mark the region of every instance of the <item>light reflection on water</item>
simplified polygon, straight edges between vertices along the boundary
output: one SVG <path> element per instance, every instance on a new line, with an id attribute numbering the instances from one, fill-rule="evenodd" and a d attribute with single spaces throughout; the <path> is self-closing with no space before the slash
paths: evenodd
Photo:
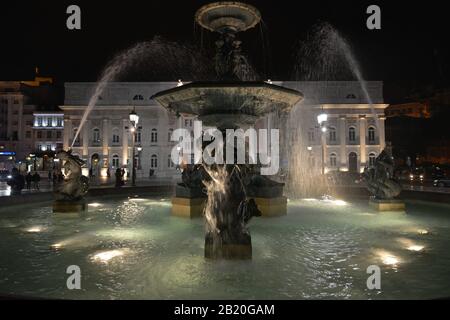
<path id="1" fill-rule="evenodd" d="M 340 299 L 391 298 L 430 298 L 450 296 L 450 276 L 447 270 L 450 266 L 450 217 L 438 206 L 418 205 L 408 209 L 408 214 L 378 214 L 368 208 L 367 203 L 336 205 L 328 201 L 310 200 L 290 200 L 287 217 L 267 219 L 255 217 L 250 224 L 253 247 L 253 259 L 249 261 L 210 261 L 203 258 L 204 226 L 202 219 L 188 220 L 170 216 L 170 204 L 168 200 L 131 198 L 123 200 L 105 201 L 90 207 L 88 215 L 52 215 L 50 207 L 0 212 L 0 256 L 9 257 L 0 264 L 0 293 L 65 298 L 91 298 L 116 299 L 122 298 L 233 299 L 291 299 L 314 298 Z M 66 267 L 74 264 L 81 266 L 83 290 L 65 291 Z M 382 270 L 382 291 L 371 291 L 366 288 L 367 266 L 378 264 Z"/>

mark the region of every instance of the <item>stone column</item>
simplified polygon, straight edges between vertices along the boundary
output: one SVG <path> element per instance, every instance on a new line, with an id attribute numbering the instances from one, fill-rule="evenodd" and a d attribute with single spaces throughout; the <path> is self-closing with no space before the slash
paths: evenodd
<path id="1" fill-rule="evenodd" d="M 86 120 L 82 128 L 82 139 L 83 157 L 84 159 L 88 159 L 89 163 L 90 163 L 89 155 L 89 149 L 88 151 L 89 143 L 89 137 L 90 125 L 90 121 L 88 120 Z"/>
<path id="2" fill-rule="evenodd" d="M 68 119 L 64 119 L 63 139 L 63 149 L 67 151 L 70 146 L 70 139 L 73 133 L 72 132 L 72 120 Z"/>
<path id="3" fill-rule="evenodd" d="M 366 164 L 366 157 L 367 159 L 366 152 L 366 139 L 367 123 L 365 115 L 360 115 L 359 120 L 359 125 L 360 131 L 359 135 L 360 141 L 360 167 L 364 167 Z"/>
<path id="4" fill-rule="evenodd" d="M 340 115 L 339 118 L 339 129 L 340 137 L 339 135 L 340 145 L 340 167 L 343 168 L 347 169 L 348 168 L 347 161 L 346 142 L 346 135 L 347 131 L 346 124 L 346 116 L 344 115 Z"/>
<path id="5" fill-rule="evenodd" d="M 386 145 L 385 138 L 385 122 L 386 118 L 384 116 L 380 116 L 379 118 L 378 125 L 379 128 L 378 129 L 379 132 L 377 133 L 378 135 L 380 148 L 380 152 L 384 149 Z"/>
<path id="6" fill-rule="evenodd" d="M 124 166 L 127 165 L 128 157 L 128 143 L 129 133 L 126 127 L 130 128 L 129 120 L 127 119 L 123 119 L 122 122 L 122 145 L 123 149 L 122 159 L 122 163 Z"/>

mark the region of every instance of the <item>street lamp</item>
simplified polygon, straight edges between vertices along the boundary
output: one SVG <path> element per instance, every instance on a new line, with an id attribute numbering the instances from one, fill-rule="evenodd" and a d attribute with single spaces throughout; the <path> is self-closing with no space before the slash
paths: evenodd
<path id="1" fill-rule="evenodd" d="M 130 130 L 132 133 L 132 186 L 136 186 L 136 177 L 135 158 L 135 145 L 136 137 L 137 125 L 139 120 L 139 116 L 136 113 L 134 109 L 130 112 L 129 117 L 132 127 Z"/>
<path id="2" fill-rule="evenodd" d="M 325 133 L 327 130 L 326 123 L 328 119 L 328 118 L 327 114 L 323 113 L 322 113 L 317 116 L 317 120 L 322 132 L 321 136 L 322 152 L 322 175 L 326 174 L 325 173 Z"/>

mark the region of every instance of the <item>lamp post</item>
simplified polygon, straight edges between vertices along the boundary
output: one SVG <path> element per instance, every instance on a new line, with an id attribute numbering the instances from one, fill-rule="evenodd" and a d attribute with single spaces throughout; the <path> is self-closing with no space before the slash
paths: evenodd
<path id="1" fill-rule="evenodd" d="M 327 130 L 326 123 L 328 118 L 327 114 L 323 113 L 322 113 L 317 116 L 317 120 L 321 130 L 321 135 L 322 155 L 322 175 L 326 174 L 325 173 L 325 134 Z"/>
<path id="2" fill-rule="evenodd" d="M 139 116 L 136 113 L 134 109 L 130 112 L 129 117 L 130 122 L 132 126 L 130 130 L 132 133 L 132 186 L 136 186 L 136 178 L 135 157 L 135 145 L 136 135 L 137 125 L 139 120 Z"/>

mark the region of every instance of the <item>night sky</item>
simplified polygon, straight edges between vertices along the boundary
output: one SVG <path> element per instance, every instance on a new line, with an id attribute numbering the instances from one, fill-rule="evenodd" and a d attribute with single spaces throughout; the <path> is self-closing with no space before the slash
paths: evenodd
<path id="1" fill-rule="evenodd" d="M 264 21 L 262 41 L 260 28 L 248 32 L 242 39 L 258 39 L 248 45 L 248 56 L 263 61 L 265 75 L 274 80 L 285 80 L 291 77 L 296 43 L 317 23 L 323 21 L 331 23 L 351 42 L 356 56 L 360 62 L 364 77 L 369 80 L 385 80 L 385 95 L 388 103 L 400 100 L 411 92 L 448 86 L 450 48 L 448 17 L 444 1 L 413 2 L 409 1 L 318 1 L 278 0 L 266 1 L 244 1 L 259 7 Z M 41 74 L 54 77 L 60 86 L 66 81 L 95 81 L 105 64 L 118 52 L 140 41 L 151 40 L 156 34 L 173 41 L 200 43 L 199 27 L 195 32 L 193 18 L 196 10 L 202 5 L 213 1 L 186 0 L 106 1 L 3 1 L 0 6 L 0 28 L 1 32 L 0 61 L 0 80 L 28 80 L 34 76 L 34 67 L 39 66 Z M 70 31 L 66 29 L 66 7 L 71 4 L 80 5 L 82 13 L 82 31 Z M 382 30 L 368 30 L 366 26 L 366 7 L 371 4 L 380 5 L 382 13 Z M 265 49 L 264 54 L 257 54 L 263 50 L 262 43 Z M 212 38 L 209 34 L 204 39 Z"/>

